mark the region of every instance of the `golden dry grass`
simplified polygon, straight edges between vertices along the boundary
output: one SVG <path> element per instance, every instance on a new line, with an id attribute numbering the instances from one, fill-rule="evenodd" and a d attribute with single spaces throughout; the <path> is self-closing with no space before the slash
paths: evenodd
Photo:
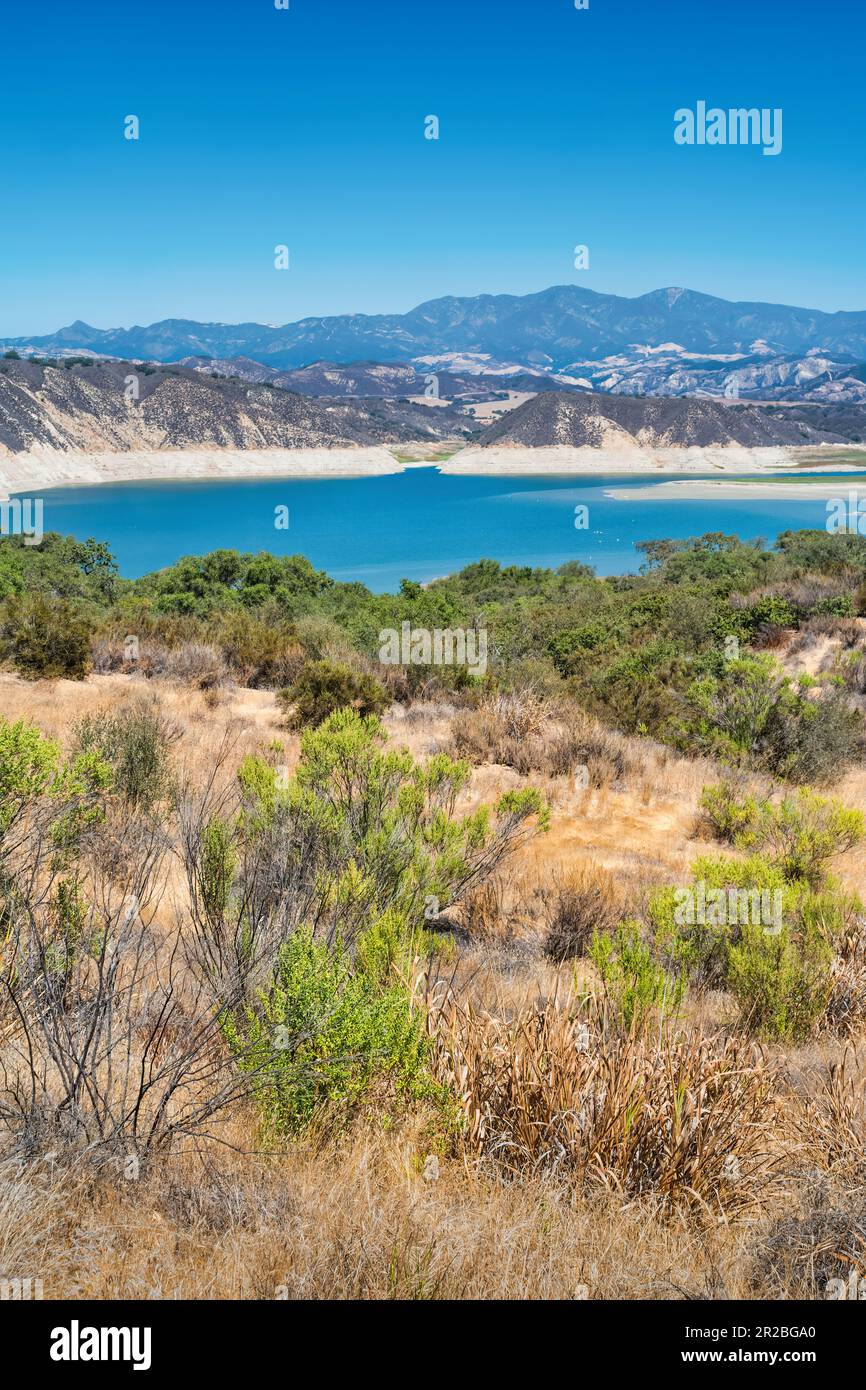
<path id="1" fill-rule="evenodd" d="M 765 1048 L 762 1064 L 774 1078 L 770 1097 L 761 1078 L 745 1097 L 773 1164 L 773 1180 L 759 1200 L 724 1206 L 710 1200 L 665 1205 L 665 1183 L 614 1181 L 618 1154 L 609 1148 L 609 1171 L 581 1184 L 549 1163 L 492 1165 L 482 1146 L 448 1141 L 423 1110 L 388 1128 L 369 1115 L 337 1143 L 295 1142 L 280 1153 L 258 1153 L 253 1111 L 238 1107 L 215 1141 L 169 1154 L 140 1178 L 49 1163 L 0 1166 L 0 1274 L 42 1277 L 47 1297 L 146 1298 L 605 1298 L 760 1297 L 778 1291 L 761 1252 L 802 1209 L 809 1175 L 820 1174 L 843 1207 L 864 1182 L 866 1056 L 827 1036 L 796 1051 Z M 476 767 L 460 809 L 470 809 L 509 788 L 536 784 L 552 804 L 551 831 L 536 838 L 509 868 L 507 880 L 476 903 L 455 967 L 473 1021 L 446 1059 L 466 1088 L 495 1093 L 499 1117 L 542 1133 L 544 1109 L 566 1110 L 569 1070 L 561 1021 L 551 1016 L 547 1055 L 559 1053 L 562 1095 L 535 1087 L 539 1115 L 521 1117 L 491 1059 L 517 1066 L 514 1039 L 530 1016 L 581 983 L 571 964 L 555 965 L 541 951 L 545 896 L 560 876 L 595 865 L 613 874 L 624 901 L 639 902 L 650 884 L 677 881 L 695 857 L 713 848 L 696 834 L 699 792 L 717 776 L 710 764 L 682 758 L 646 740 L 628 740 L 635 768 L 615 783 L 576 792 L 567 779 L 487 765 Z M 298 738 L 282 729 L 276 699 L 268 692 L 227 690 L 216 703 L 185 687 L 154 683 L 146 688 L 182 731 L 176 753 L 182 775 L 201 780 L 230 736 L 239 757 L 279 739 L 289 768 L 298 758 Z M 138 697 L 144 684 L 121 675 L 34 684 L 0 675 L 0 716 L 29 719 L 68 748 L 75 723 L 84 714 Z M 385 719 L 391 739 L 421 756 L 446 745 L 453 711 L 436 705 Z M 656 1095 L 654 1122 L 661 1137 L 666 1123 L 664 1061 L 647 1043 L 642 1086 Z M 723 1004 L 707 995 L 688 1017 L 712 1039 L 726 1024 Z M 184 883 L 175 867 L 155 925 L 169 929 L 184 908 Z M 866 809 L 866 773 L 855 771 L 833 790 L 849 804 Z M 851 855 L 837 867 L 845 883 L 866 895 L 866 863 Z M 704 1062 L 690 1072 L 692 1092 L 706 1102 L 699 1069 L 725 1040 L 705 1042 Z M 519 1064 L 537 1067 L 545 1050 Z M 623 1081 L 614 1067 L 610 1089 Z"/>

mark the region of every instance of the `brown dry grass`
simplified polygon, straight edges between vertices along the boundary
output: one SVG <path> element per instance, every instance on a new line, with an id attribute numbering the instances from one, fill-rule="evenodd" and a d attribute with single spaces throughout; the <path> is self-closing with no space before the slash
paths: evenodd
<path id="1" fill-rule="evenodd" d="M 333 1298 L 653 1298 L 774 1296 L 806 1287 L 802 1255 L 812 1231 L 832 1245 L 840 1210 L 862 1208 L 866 1062 L 827 1036 L 794 1053 L 769 1048 L 762 1059 L 719 1033 L 720 1017 L 711 999 L 690 1022 L 708 1034 L 661 1047 L 648 1038 L 628 1048 L 611 1035 L 589 1055 L 574 1048 L 573 1018 L 556 1008 L 575 986 L 574 967 L 544 959 L 542 941 L 552 885 L 567 876 L 607 872 L 627 902 L 639 902 L 652 883 L 676 881 L 709 845 L 696 836 L 699 791 L 718 776 L 709 764 L 683 759 L 647 740 L 621 740 L 621 771 L 584 790 L 556 771 L 478 765 L 460 808 L 467 811 L 512 786 L 538 785 L 552 804 L 551 830 L 524 850 L 507 877 L 467 903 L 455 977 L 464 994 L 442 1033 L 440 1066 L 454 1075 L 469 1124 L 464 1139 L 423 1108 L 388 1129 L 368 1116 L 338 1142 L 296 1142 L 279 1153 L 257 1153 L 255 1114 L 236 1110 L 214 1141 L 168 1154 L 138 1179 L 52 1162 L 0 1166 L 0 1274 L 43 1278 L 46 1297 Z M 208 773 L 228 736 L 241 756 L 279 739 L 288 768 L 297 760 L 298 740 L 284 731 L 272 693 L 226 688 L 215 706 L 190 687 L 155 681 L 148 686 L 181 733 L 176 755 L 182 774 L 196 781 Z M 142 682 L 120 674 L 35 684 L 0 675 L 0 716 L 29 718 L 67 747 L 80 716 L 136 698 Z M 419 756 L 449 745 L 455 709 L 438 705 L 387 716 L 389 734 Z M 169 931 L 184 906 L 184 884 L 173 869 L 155 926 Z M 866 774 L 855 770 L 835 790 L 848 804 L 866 809 Z M 844 882 L 866 894 L 866 864 L 854 857 L 838 866 Z M 641 1122 L 628 1129 L 629 1097 L 642 1102 Z M 817 1199 L 809 1186 L 817 1172 L 828 1185 Z M 678 1081 L 684 1084 L 686 1111 L 675 1114 Z M 590 1106 L 582 1121 L 575 1094 Z"/>
<path id="2" fill-rule="evenodd" d="M 569 1185 L 537 1177 L 514 1183 L 494 1180 L 457 1160 L 440 1161 L 436 1180 L 424 1178 L 424 1136 L 407 1129 L 386 1135 L 360 1131 L 343 1147 L 323 1150 L 298 1144 L 287 1156 L 270 1160 L 225 1155 L 204 1166 L 192 1157 L 177 1158 L 144 1183 L 89 1179 L 73 1172 L 62 1179 L 65 1200 L 39 1210 L 37 1239 L 28 1258 L 43 1277 L 46 1298 L 337 1299 L 490 1299 L 661 1298 L 739 1294 L 754 1238 L 748 1225 L 698 1229 L 685 1220 L 661 1221 L 654 1202 L 627 1204 L 611 1194 L 597 1193 L 591 1203 L 576 1202 Z"/>

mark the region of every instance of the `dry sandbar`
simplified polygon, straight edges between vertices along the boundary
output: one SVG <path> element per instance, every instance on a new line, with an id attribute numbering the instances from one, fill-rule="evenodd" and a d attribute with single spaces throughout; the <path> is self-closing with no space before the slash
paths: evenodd
<path id="1" fill-rule="evenodd" d="M 645 488 L 605 489 L 605 495 L 618 500 L 711 500 L 715 499 L 790 500 L 795 499 L 816 500 L 846 499 L 851 492 L 866 501 L 866 473 L 843 478 L 816 477 L 812 480 L 794 481 L 780 478 L 770 482 L 757 482 L 729 480 L 690 480 L 662 482 Z"/>

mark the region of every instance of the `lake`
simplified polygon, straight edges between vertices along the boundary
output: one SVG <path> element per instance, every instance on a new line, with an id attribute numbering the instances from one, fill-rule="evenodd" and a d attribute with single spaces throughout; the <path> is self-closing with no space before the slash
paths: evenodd
<path id="1" fill-rule="evenodd" d="M 361 581 L 374 591 L 394 591 L 403 577 L 423 581 L 449 574 L 485 556 L 507 564 L 554 567 L 571 560 L 591 564 L 600 575 L 636 571 L 642 559 L 633 546 L 641 540 L 695 536 L 713 530 L 772 541 L 781 530 L 825 526 L 827 515 L 824 498 L 765 500 L 740 497 L 703 501 L 647 496 L 647 477 L 501 477 L 448 475 L 426 465 L 388 476 L 365 478 L 136 483 L 44 491 L 44 529 L 109 542 L 124 576 L 133 578 L 183 557 L 220 548 L 304 555 L 336 579 Z M 642 490 L 641 498 L 616 500 L 603 494 L 613 486 L 619 491 Z M 588 508 L 588 529 L 575 529 L 575 507 Z M 289 529 L 278 529 L 275 520 L 279 509 L 288 509 Z M 862 478 L 840 474 L 840 495 Z"/>

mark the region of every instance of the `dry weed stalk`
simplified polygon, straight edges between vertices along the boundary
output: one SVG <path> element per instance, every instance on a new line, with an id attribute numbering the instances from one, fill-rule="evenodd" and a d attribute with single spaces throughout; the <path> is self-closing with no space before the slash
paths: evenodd
<path id="1" fill-rule="evenodd" d="M 653 1193 L 665 1203 L 729 1212 L 755 1204 L 774 1177 L 770 1146 L 773 1112 L 772 1074 L 753 1047 L 740 1038 L 714 1039 L 665 1029 L 662 1035 L 613 1030 L 597 1005 L 583 1019 L 567 1007 L 527 1008 L 508 1022 L 448 997 L 430 1016 L 436 1073 L 458 1096 L 468 1151 L 511 1174 L 541 1173 L 568 1177 L 580 1184 L 597 1182 L 629 1197 Z"/>

